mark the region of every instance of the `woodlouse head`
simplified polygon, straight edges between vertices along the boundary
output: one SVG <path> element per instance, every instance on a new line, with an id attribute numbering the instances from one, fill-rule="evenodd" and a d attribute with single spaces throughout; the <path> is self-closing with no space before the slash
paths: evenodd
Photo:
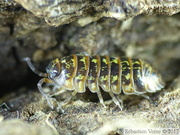
<path id="1" fill-rule="evenodd" d="M 50 63 L 46 68 L 46 73 L 47 71 L 48 77 L 52 80 L 53 80 L 60 75 L 61 69 L 61 68 L 60 64 L 59 59 L 56 59 Z"/>

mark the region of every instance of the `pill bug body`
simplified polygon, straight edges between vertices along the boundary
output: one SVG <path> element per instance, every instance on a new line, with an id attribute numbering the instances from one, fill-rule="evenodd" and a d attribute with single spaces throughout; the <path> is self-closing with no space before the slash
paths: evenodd
<path id="1" fill-rule="evenodd" d="M 46 77 L 40 80 L 38 84 L 38 88 L 43 95 L 47 95 L 43 91 L 41 87 L 43 82 L 55 83 L 57 88 L 62 88 L 68 90 L 73 90 L 74 95 L 77 93 L 83 93 L 86 91 L 86 87 L 88 87 L 90 91 L 97 94 L 101 103 L 105 106 L 103 100 L 100 90 L 100 86 L 105 92 L 108 92 L 112 98 L 115 104 L 119 106 L 122 110 L 122 105 L 120 105 L 121 101 L 117 95 L 122 93 L 130 95 L 132 94 L 137 95 L 142 95 L 146 93 L 153 93 L 160 90 L 164 87 L 164 82 L 163 82 L 160 74 L 156 70 L 143 60 L 137 59 L 132 59 L 125 57 L 119 57 L 101 56 L 97 55 L 93 56 L 84 55 L 80 55 L 72 54 L 74 55 L 67 56 L 60 59 L 56 59 L 49 64 L 46 69 L 46 73 L 42 73 L 36 70 L 33 66 L 28 58 L 25 59 L 30 67 L 33 71 L 41 76 Z"/>

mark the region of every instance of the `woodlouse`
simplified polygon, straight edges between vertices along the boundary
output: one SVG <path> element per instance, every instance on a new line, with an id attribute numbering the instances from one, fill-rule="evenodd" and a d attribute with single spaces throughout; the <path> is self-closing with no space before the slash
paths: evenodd
<path id="1" fill-rule="evenodd" d="M 83 93 L 86 91 L 86 87 L 88 87 L 90 91 L 97 94 L 101 104 L 105 107 L 103 100 L 100 90 L 99 86 L 106 92 L 108 92 L 112 98 L 115 104 L 122 110 L 122 106 L 121 101 L 117 95 L 122 93 L 130 95 L 132 94 L 137 95 L 141 95 L 145 97 L 144 93 L 153 93 L 160 90 L 165 87 L 160 74 L 152 67 L 146 62 L 142 60 L 138 59 L 132 59 L 125 57 L 121 57 L 101 56 L 97 55 L 93 56 L 72 54 L 72 55 L 64 57 L 60 59 L 55 59 L 47 66 L 46 71 L 48 73 L 43 73 L 35 69 L 29 58 L 24 59 L 27 63 L 31 70 L 40 76 L 44 77 L 39 81 L 37 85 L 40 91 L 46 98 L 50 106 L 53 107 L 49 100 L 49 95 L 42 91 L 42 85 L 44 82 L 49 83 L 55 83 L 55 88 L 67 90 L 73 90 L 73 96 L 77 93 Z M 67 101 L 71 100 L 69 98 Z"/>

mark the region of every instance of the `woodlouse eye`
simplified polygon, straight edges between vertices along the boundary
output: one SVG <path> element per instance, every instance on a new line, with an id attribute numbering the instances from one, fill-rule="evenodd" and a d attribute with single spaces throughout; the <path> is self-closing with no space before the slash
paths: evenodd
<path id="1" fill-rule="evenodd" d="M 55 70 L 51 70 L 50 74 L 49 72 L 49 77 L 52 79 L 58 76 L 59 75 L 57 71 Z"/>
<path id="2" fill-rule="evenodd" d="M 60 74 L 60 66 L 57 64 L 50 63 L 46 69 L 46 71 L 50 79 L 54 79 L 54 78 L 59 76 Z"/>

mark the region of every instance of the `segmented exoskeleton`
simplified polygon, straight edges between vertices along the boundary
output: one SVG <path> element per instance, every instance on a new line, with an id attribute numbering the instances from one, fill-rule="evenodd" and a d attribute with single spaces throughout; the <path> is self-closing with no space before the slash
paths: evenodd
<path id="1" fill-rule="evenodd" d="M 86 87 L 88 87 L 90 91 L 97 94 L 99 99 L 101 103 L 105 106 L 103 100 L 100 90 L 99 86 L 106 92 L 108 92 L 112 98 L 115 104 L 119 106 L 120 110 L 122 107 L 121 101 L 117 95 L 122 93 L 130 95 L 131 94 L 138 95 L 142 95 L 145 93 L 152 93 L 160 90 L 165 87 L 160 74 L 156 70 L 143 60 L 137 59 L 132 59 L 125 57 L 119 58 L 121 57 L 101 56 L 97 55 L 93 56 L 72 54 L 74 55 L 67 56 L 60 59 L 55 59 L 47 66 L 46 71 L 48 73 L 42 73 L 34 68 L 29 58 L 25 58 L 30 68 L 36 73 L 40 76 L 45 77 L 40 80 L 38 84 L 37 84 L 40 91 L 46 98 L 50 106 L 53 108 L 48 98 L 46 93 L 43 92 L 42 87 L 42 83 L 46 82 L 49 83 L 55 83 L 56 88 L 62 88 L 66 90 L 73 90 L 73 96 L 77 93 L 83 93 L 86 91 Z M 71 99 L 69 98 L 68 102 Z"/>

